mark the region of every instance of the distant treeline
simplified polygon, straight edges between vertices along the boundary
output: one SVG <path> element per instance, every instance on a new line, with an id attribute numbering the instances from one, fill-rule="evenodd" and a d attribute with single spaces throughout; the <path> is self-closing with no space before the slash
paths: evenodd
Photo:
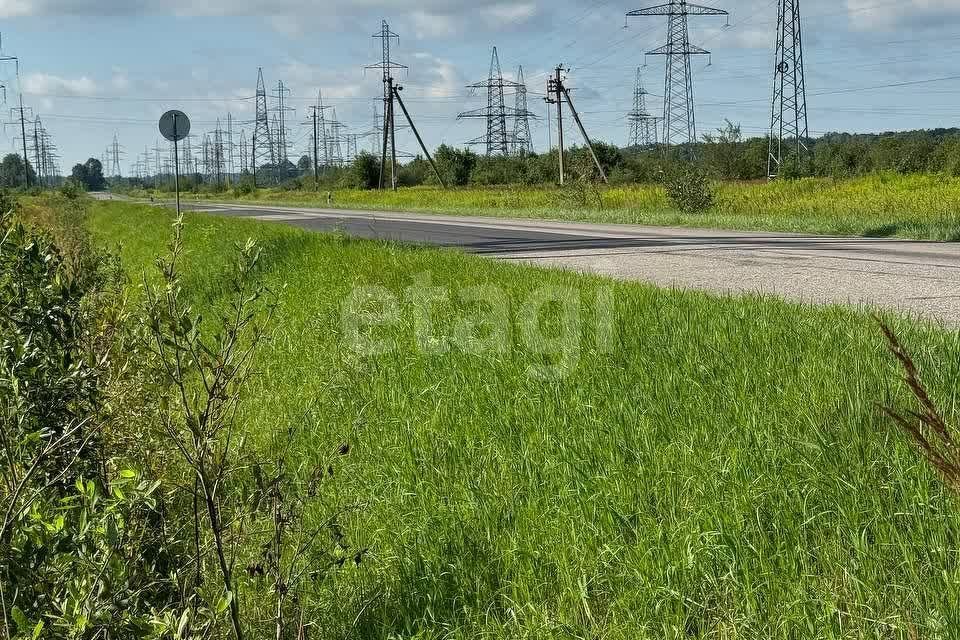
<path id="1" fill-rule="evenodd" d="M 942 173 L 960 176 L 960 129 L 953 128 L 891 133 L 867 134 L 832 133 L 807 141 L 811 152 L 804 163 L 787 162 L 781 174 L 787 177 L 811 176 L 844 178 L 884 171 L 903 173 Z M 768 142 L 767 138 L 743 138 L 739 125 L 728 123 L 725 128 L 703 136 L 703 141 L 685 149 L 675 149 L 665 155 L 660 148 L 621 148 L 602 142 L 595 143 L 596 154 L 611 184 L 657 183 L 674 164 L 691 161 L 713 179 L 745 181 L 767 179 Z M 434 160 L 445 183 L 452 186 L 533 185 L 555 184 L 558 180 L 557 152 L 510 157 L 487 157 L 470 150 L 441 145 L 434 153 Z M 320 167 L 321 188 L 349 187 L 374 189 L 380 179 L 380 158 L 365 152 L 359 154 L 351 165 L 344 167 Z M 284 172 L 259 171 L 257 186 L 296 189 L 314 187 L 314 175 L 311 157 L 305 156 L 295 166 L 291 162 Z M 398 166 L 398 184 L 402 186 L 435 185 L 438 181 L 428 161 L 420 156 Z M 586 147 L 575 146 L 564 152 L 568 179 L 599 177 Z M 203 175 L 188 176 L 183 185 L 186 189 L 207 190 L 215 187 Z M 233 180 L 221 180 L 221 186 L 252 190 L 252 176 L 245 174 Z M 141 181 L 142 186 L 152 186 L 149 179 Z M 389 185 L 389 165 L 386 181 Z"/>

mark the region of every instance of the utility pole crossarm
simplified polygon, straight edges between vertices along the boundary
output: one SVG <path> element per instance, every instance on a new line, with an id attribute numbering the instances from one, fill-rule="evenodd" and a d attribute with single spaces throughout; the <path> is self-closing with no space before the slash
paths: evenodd
<path id="1" fill-rule="evenodd" d="M 626 14 L 628 17 L 647 16 L 684 15 L 704 16 L 705 15 L 729 15 L 728 11 L 711 7 L 685 3 L 678 9 L 677 3 L 668 3 L 631 11 Z"/>
<path id="2" fill-rule="evenodd" d="M 691 55 L 709 55 L 711 52 L 695 45 L 689 44 L 682 50 L 673 43 L 671 43 L 646 52 L 646 55 L 672 55 L 676 54 Z"/>
<path id="3" fill-rule="evenodd" d="M 457 115 L 457 119 L 474 118 L 488 118 L 488 112 L 487 108 L 480 108 L 469 111 L 462 112 Z M 513 107 L 504 107 L 503 112 L 508 117 L 519 117 L 526 116 L 537 120 L 536 114 L 528 111 L 521 111 Z"/>

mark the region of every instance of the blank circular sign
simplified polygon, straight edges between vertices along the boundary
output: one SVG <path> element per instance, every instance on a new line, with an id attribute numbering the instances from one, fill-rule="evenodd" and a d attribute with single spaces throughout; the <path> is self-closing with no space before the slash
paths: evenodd
<path id="1" fill-rule="evenodd" d="M 178 141 L 182 140 L 188 136 L 190 132 L 190 121 L 187 115 L 181 111 L 177 110 L 172 110 L 165 113 L 161 118 L 159 122 L 159 129 L 162 136 L 169 141 Z"/>

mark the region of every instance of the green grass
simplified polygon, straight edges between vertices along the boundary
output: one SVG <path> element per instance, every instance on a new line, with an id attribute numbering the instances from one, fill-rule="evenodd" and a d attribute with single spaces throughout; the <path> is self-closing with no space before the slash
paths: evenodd
<path id="1" fill-rule="evenodd" d="M 240 417 L 247 436 L 263 445 L 293 427 L 290 447 L 308 465 L 324 450 L 345 440 L 355 447 L 340 477 L 341 499 L 362 504 L 347 526 L 353 540 L 372 549 L 369 562 L 343 573 L 309 603 L 317 624 L 310 638 L 605 638 L 948 638 L 960 627 L 960 506 L 876 407 L 887 400 L 910 406 L 874 321 L 853 309 L 806 307 L 758 297 L 714 297 L 495 262 L 451 252 L 322 236 L 260 222 L 197 215 L 187 217 L 186 294 L 198 305 L 218 305 L 232 258 L 231 243 L 255 236 L 266 249 L 262 277 L 274 288 L 286 284 L 272 342 L 258 354 L 258 374 Z M 425 353 L 413 340 L 411 304 L 400 302 L 400 323 L 379 333 L 399 345 L 393 353 L 367 359 L 352 352 L 344 337 L 340 304 L 355 286 L 377 284 L 398 295 L 426 274 L 454 298 L 437 306 L 437 335 L 475 310 L 457 294 L 476 283 L 500 287 L 512 318 L 530 293 L 547 284 L 580 292 L 584 328 L 596 326 L 596 292 L 612 291 L 618 319 L 614 348 L 585 328 L 577 367 L 565 378 L 547 381 L 528 376 L 528 367 L 554 361 L 531 351 L 515 330 L 509 354 Z M 120 249 L 130 274 L 140 274 L 164 248 L 171 220 L 167 211 L 127 204 L 96 204 L 91 224 L 100 243 Z M 959 417 L 960 344 L 958 334 L 898 319 L 895 323 L 953 422 Z"/>
<path id="2" fill-rule="evenodd" d="M 683 214 L 673 209 L 661 187 L 646 185 L 602 189 L 602 209 L 595 200 L 582 201 L 570 193 L 550 188 L 502 187 L 441 190 L 421 187 L 388 192 L 335 190 L 333 201 L 335 207 L 387 210 L 393 209 L 439 213 L 695 227 L 802 232 L 856 236 L 913 238 L 954 241 L 960 239 L 960 178 L 937 175 L 908 175 L 883 174 L 848 180 L 814 179 L 769 183 L 724 183 L 717 187 L 717 205 L 705 214 Z M 206 197 L 293 205 L 326 206 L 326 189 L 319 191 L 262 190 L 253 195 L 236 198 L 230 193 Z"/>

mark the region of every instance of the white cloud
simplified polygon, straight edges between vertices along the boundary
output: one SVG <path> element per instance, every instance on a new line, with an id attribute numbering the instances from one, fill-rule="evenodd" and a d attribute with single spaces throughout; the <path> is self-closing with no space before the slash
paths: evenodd
<path id="1" fill-rule="evenodd" d="M 289 16 L 301 18 L 319 13 L 317 0 L 276 0 L 266 3 L 261 0 L 207 0 L 203 3 L 192 0 L 0 0 L 0 17 L 4 18 L 34 15 L 83 15 L 92 16 L 152 14 L 172 14 L 190 16 Z M 530 7 L 536 8 L 532 2 L 507 3 L 502 0 L 420 0 L 418 10 L 428 15 L 456 15 L 485 8 L 506 17 L 532 15 Z M 328 16 L 380 11 L 398 13 L 409 12 L 409 3 L 398 0 L 328 0 L 323 3 L 323 13 Z"/>
<path id="2" fill-rule="evenodd" d="M 33 14 L 36 8 L 36 3 L 29 0 L 0 0 L 0 16 L 5 17 L 19 17 Z"/>
<path id="3" fill-rule="evenodd" d="M 411 15 L 411 20 L 415 31 L 415 35 L 418 39 L 435 38 L 449 38 L 461 33 L 463 25 L 461 21 L 454 18 L 453 16 L 428 13 L 421 10 L 416 10 Z"/>
<path id="4" fill-rule="evenodd" d="M 466 82 L 452 62 L 438 58 L 428 53 L 418 52 L 413 57 L 419 62 L 416 66 L 416 76 L 411 78 L 410 87 L 416 88 L 418 97 L 441 98 L 448 98 L 452 96 L 463 95 L 465 91 L 464 86 Z"/>
<path id="5" fill-rule="evenodd" d="M 76 78 L 67 78 L 45 73 L 32 73 L 26 75 L 23 80 L 24 93 L 43 96 L 48 95 L 93 96 L 98 90 L 96 83 L 86 75 Z"/>
<path id="6" fill-rule="evenodd" d="M 960 17 L 960 0 L 903 0 L 897 3 L 879 3 L 875 0 L 845 0 L 852 28 L 863 31 L 889 30 L 907 25 L 918 26 L 934 26 L 943 25 L 944 21 Z"/>
<path id="7" fill-rule="evenodd" d="M 522 2 L 520 3 L 500 3 L 484 8 L 481 12 L 485 17 L 489 23 L 495 26 L 508 26 L 503 23 L 510 25 L 525 22 L 536 16 L 538 10 L 537 5 L 533 2 Z"/>

